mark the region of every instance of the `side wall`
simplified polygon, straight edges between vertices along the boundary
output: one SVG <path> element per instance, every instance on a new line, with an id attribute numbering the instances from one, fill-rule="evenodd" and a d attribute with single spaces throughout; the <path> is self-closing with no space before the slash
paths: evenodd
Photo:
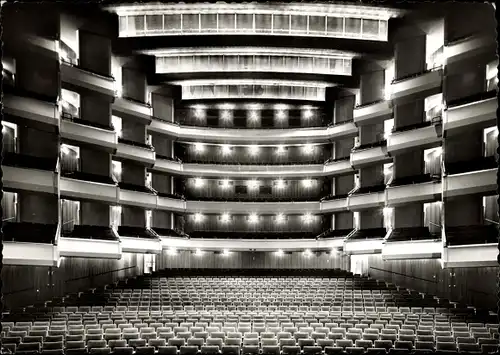
<path id="1" fill-rule="evenodd" d="M 496 309 L 497 297 L 497 275 L 499 271 L 499 267 L 467 268 L 460 268 L 442 269 L 438 259 L 414 260 L 383 261 L 381 255 L 370 255 L 358 259 L 353 258 L 351 262 L 356 268 L 356 273 L 361 273 L 376 279 L 387 281 L 399 286 L 412 289 L 454 301 L 483 308 Z"/>
<path id="2" fill-rule="evenodd" d="M 234 268 L 251 269 L 257 268 L 280 269 L 337 269 L 349 270 L 349 258 L 345 257 L 340 254 L 329 254 L 321 253 L 319 256 L 314 254 L 308 257 L 301 252 L 296 252 L 279 256 L 271 252 L 232 252 L 226 256 L 210 252 L 206 252 L 200 256 L 194 254 L 188 251 L 180 251 L 175 255 L 170 255 L 166 253 L 158 257 L 156 265 L 158 270 L 173 268 L 213 268 L 211 269 L 226 268 L 230 269 Z"/>
<path id="3" fill-rule="evenodd" d="M 143 275 L 144 263 L 142 254 L 123 254 L 121 260 L 90 259 L 84 258 L 62 258 L 60 268 L 3 265 L 1 276 L 3 283 L 2 290 L 5 307 L 12 308 L 29 305 L 42 301 L 47 301 L 54 297 L 61 297 L 68 294 L 102 286 L 119 280 L 136 276 Z M 51 289 L 51 270 L 53 287 Z"/>

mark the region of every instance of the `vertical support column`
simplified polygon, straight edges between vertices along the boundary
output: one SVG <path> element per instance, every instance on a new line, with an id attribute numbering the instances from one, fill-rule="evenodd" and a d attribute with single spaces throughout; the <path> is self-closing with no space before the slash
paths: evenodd
<path id="1" fill-rule="evenodd" d="M 152 93 L 152 98 L 153 116 L 166 120 L 170 122 L 174 122 L 174 99 L 172 93 L 165 94 L 157 93 Z M 157 191 L 159 195 L 165 194 L 168 195 L 174 193 L 174 177 L 168 174 L 154 172 L 152 175 L 152 182 L 153 188 Z M 174 142 L 164 135 L 154 133 L 152 136 L 153 145 L 155 149 L 157 156 L 163 156 L 169 158 L 175 158 L 174 146 Z M 174 220 L 174 216 L 173 212 L 156 210 L 153 211 L 152 224 L 153 228 L 159 228 L 172 229 L 175 227 Z"/>

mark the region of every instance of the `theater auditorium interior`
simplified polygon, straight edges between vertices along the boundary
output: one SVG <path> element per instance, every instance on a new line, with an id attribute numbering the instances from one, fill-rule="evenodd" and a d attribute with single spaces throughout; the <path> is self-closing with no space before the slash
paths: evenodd
<path id="1" fill-rule="evenodd" d="M 487 3 L 432 3 L 364 4 L 357 2 L 214 2 L 93 4 L 8 3 L 2 7 L 2 75 L 3 84 L 2 159 L 3 182 L 2 215 L 3 240 L 1 353 L 57 355 L 111 354 L 128 355 L 319 355 L 497 353 L 499 336 L 497 308 L 498 242 L 497 164 L 498 130 L 496 123 L 498 71 L 495 6 Z"/>

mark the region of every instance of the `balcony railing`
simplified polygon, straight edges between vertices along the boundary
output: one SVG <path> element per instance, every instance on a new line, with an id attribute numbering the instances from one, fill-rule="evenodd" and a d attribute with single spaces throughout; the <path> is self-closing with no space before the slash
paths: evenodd
<path id="1" fill-rule="evenodd" d="M 424 70 L 420 72 L 406 75 L 398 78 L 395 78 L 391 83 L 391 84 L 395 84 L 400 82 L 403 81 L 421 76 L 428 73 L 442 69 L 442 66 L 438 66 L 436 67 Z"/>
<path id="2" fill-rule="evenodd" d="M 72 122 L 88 126 L 102 129 L 110 131 L 114 131 L 115 130 L 112 124 L 108 125 L 83 119 L 77 116 L 74 116 L 69 113 L 65 112 L 61 112 L 61 118 Z"/>
<path id="3" fill-rule="evenodd" d="M 139 238 L 148 239 L 158 239 L 158 236 L 152 229 L 139 227 L 125 226 L 119 226 L 117 231 L 120 236 L 123 237 Z"/>
<path id="4" fill-rule="evenodd" d="M 449 226 L 445 228 L 446 240 L 446 244 L 452 246 L 464 245 L 481 244 L 498 244 L 498 225 L 467 225 L 469 226 L 449 227 Z"/>
<path id="5" fill-rule="evenodd" d="M 379 140 L 379 141 L 371 143 L 363 144 L 358 145 L 353 148 L 353 150 L 361 150 L 379 147 L 382 147 L 387 146 L 387 140 Z"/>
<path id="6" fill-rule="evenodd" d="M 38 157 L 29 155 L 14 153 L 4 153 L 2 165 L 21 168 L 33 169 L 51 171 L 56 171 L 57 165 L 57 158 L 48 158 Z"/>
<path id="7" fill-rule="evenodd" d="M 477 159 L 470 161 L 463 161 L 452 163 L 444 163 L 445 171 L 445 175 L 450 175 L 461 174 L 469 172 L 485 170 L 493 169 L 498 167 L 498 164 L 494 156 L 486 157 Z"/>
<path id="8" fill-rule="evenodd" d="M 424 240 L 441 239 L 441 235 L 432 235 L 427 227 L 409 227 L 405 228 L 398 228 L 392 229 L 390 234 L 386 240 L 386 241 L 390 242 L 413 241 L 420 240 Z"/>
<path id="9" fill-rule="evenodd" d="M 437 175 L 425 174 L 421 175 L 417 175 L 405 177 L 401 178 L 393 179 L 389 185 L 391 187 L 401 186 L 405 185 L 418 184 L 435 181 L 437 181 L 441 180 L 441 176 Z"/>
<path id="10" fill-rule="evenodd" d="M 263 197 L 259 196 L 249 196 L 245 198 L 236 196 L 232 197 L 186 197 L 191 202 L 201 201 L 218 202 L 260 202 L 258 203 L 265 202 L 317 202 L 319 199 L 319 197 L 277 197 L 267 196 Z"/>
<path id="11" fill-rule="evenodd" d="M 386 101 L 385 98 L 380 98 L 382 99 L 377 99 L 370 102 L 365 103 L 356 105 L 355 108 L 355 109 L 359 109 L 365 107 Z"/>
<path id="12" fill-rule="evenodd" d="M 114 241 L 118 240 L 110 227 L 103 226 L 85 225 L 75 225 L 73 231 L 68 232 L 67 231 L 63 237 L 68 238 L 90 239 L 105 240 Z"/>
<path id="13" fill-rule="evenodd" d="M 181 230 L 179 229 L 159 228 L 153 227 L 153 231 L 158 235 L 162 237 L 168 237 L 185 238 L 189 238 L 190 236 Z"/>
<path id="14" fill-rule="evenodd" d="M 186 200 L 185 196 L 181 194 L 173 193 L 156 192 L 159 197 L 164 197 L 174 199 Z"/>
<path id="15" fill-rule="evenodd" d="M 223 231 L 193 231 L 189 233 L 191 238 L 216 239 L 313 239 L 316 237 L 316 233 L 312 232 L 285 232 L 263 231 L 229 231 L 231 232 Z"/>
<path id="16" fill-rule="evenodd" d="M 121 143 L 147 149 L 154 151 L 154 147 L 152 145 L 145 143 L 137 142 L 132 140 L 126 139 L 119 137 L 118 140 L 119 143 Z"/>
<path id="17" fill-rule="evenodd" d="M 497 90 L 492 90 L 484 92 L 483 92 L 456 99 L 448 101 L 446 104 L 447 108 L 451 108 L 468 104 L 484 100 L 495 98 L 497 97 Z"/>
<path id="18" fill-rule="evenodd" d="M 413 124 L 408 125 L 401 127 L 396 127 L 392 129 L 392 133 L 396 133 L 408 131 L 421 128 L 427 127 L 433 124 L 433 122 L 429 121 L 422 121 L 424 122 L 420 122 Z M 435 120 L 436 122 L 440 121 L 440 116 L 439 119 L 437 117 L 432 120 Z"/>
<path id="19" fill-rule="evenodd" d="M 353 233 L 349 236 L 349 240 L 358 240 L 375 239 L 384 238 L 386 234 L 386 229 L 384 228 L 370 228 L 368 229 L 358 229 Z"/>
<path id="20" fill-rule="evenodd" d="M 320 199 L 321 203 L 323 201 L 328 201 L 340 199 L 344 199 L 348 197 L 350 195 L 348 194 L 331 194 L 329 195 L 324 197 Z"/>
<path id="21" fill-rule="evenodd" d="M 72 172 L 63 172 L 62 171 L 61 176 L 72 179 L 80 180 L 85 181 L 99 183 L 103 184 L 116 185 L 116 182 L 109 176 L 100 175 L 78 171 L 74 171 Z"/>
<path id="22" fill-rule="evenodd" d="M 118 185 L 120 188 L 121 189 L 127 190 L 152 194 L 156 194 L 156 191 L 153 189 L 149 187 L 142 185 L 133 184 L 129 183 L 119 182 Z"/>
<path id="23" fill-rule="evenodd" d="M 335 238 L 339 237 L 344 238 L 348 236 L 353 230 L 351 229 L 330 229 L 324 232 L 323 232 L 316 237 L 316 239 L 320 239 Z"/>
<path id="24" fill-rule="evenodd" d="M 48 224 L 24 222 L 9 222 L 4 224 L 2 228 L 3 232 L 3 241 L 33 243 L 39 243 L 54 244 L 56 237 L 58 227 L 57 224 Z"/>
<path id="25" fill-rule="evenodd" d="M 380 184 L 382 185 L 378 185 L 363 187 L 359 187 L 355 190 L 352 193 L 352 195 L 362 194 L 366 194 L 373 193 L 382 192 L 386 189 L 386 185 L 384 184 Z"/>

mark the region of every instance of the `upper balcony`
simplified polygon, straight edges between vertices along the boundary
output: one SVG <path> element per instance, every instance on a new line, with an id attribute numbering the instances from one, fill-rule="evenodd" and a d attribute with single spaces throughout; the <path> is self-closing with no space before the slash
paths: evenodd
<path id="1" fill-rule="evenodd" d="M 134 120 L 147 125 L 151 124 L 152 118 L 152 109 L 150 105 L 132 99 L 121 97 L 116 97 L 112 105 L 112 114 L 119 117 L 126 119 Z"/>
<path id="2" fill-rule="evenodd" d="M 165 196 L 164 194 L 158 193 L 157 200 L 157 209 L 162 210 L 177 212 L 182 212 L 182 213 L 186 211 L 186 202 L 184 199 L 174 196 Z"/>
<path id="3" fill-rule="evenodd" d="M 119 185 L 119 203 L 123 205 L 127 205 L 145 208 L 146 209 L 157 209 L 157 196 L 155 191 L 145 186 L 143 186 L 120 182 Z"/>
<path id="4" fill-rule="evenodd" d="M 3 263 L 6 265 L 15 265 L 32 266 L 55 267 L 59 266 L 59 253 L 57 243 L 60 236 L 60 230 L 59 225 L 21 222 L 23 223 L 5 223 L 3 226 Z"/>
<path id="5" fill-rule="evenodd" d="M 282 213 L 292 214 L 317 213 L 320 211 L 320 202 L 249 202 L 235 202 L 199 201 L 190 200 L 192 201 L 186 201 L 186 212 L 193 213 L 221 213 L 221 211 L 230 211 L 235 214 L 246 214 L 250 212 L 267 213 L 271 214 Z"/>
<path id="6" fill-rule="evenodd" d="M 95 94 L 97 93 L 105 96 L 109 98 L 110 102 L 115 98 L 114 78 L 110 76 L 105 76 L 98 74 L 92 72 L 66 62 L 62 60 L 60 67 L 62 84 L 70 90 L 78 92 L 84 90 Z"/>
<path id="7" fill-rule="evenodd" d="M 475 194 L 487 194 L 494 193 L 497 188 L 497 172 L 498 166 L 495 157 L 488 157 L 472 161 L 460 162 L 445 165 L 445 174 L 443 178 L 443 198 Z"/>
<path id="8" fill-rule="evenodd" d="M 93 147 L 95 149 L 97 147 L 107 152 L 114 153 L 118 146 L 116 133 L 112 127 L 89 121 L 80 119 L 69 114 L 63 112 L 60 124 L 60 130 L 61 138 L 65 139 L 65 140 L 78 142 L 79 145 L 85 145 Z"/>
<path id="9" fill-rule="evenodd" d="M 423 72 L 400 78 L 393 81 L 391 85 L 391 98 L 395 104 L 402 104 L 408 102 L 415 101 L 441 92 L 442 88 L 443 70 L 441 67 L 431 69 Z"/>
<path id="10" fill-rule="evenodd" d="M 224 72 L 237 73 L 251 72 L 270 73 L 297 73 L 325 75 L 343 75 L 350 76 L 352 72 L 352 54 L 334 50 L 316 49 L 264 47 L 232 47 L 181 48 L 172 48 L 146 51 L 147 54 L 156 56 L 156 74 L 180 74 Z"/>
<path id="11" fill-rule="evenodd" d="M 282 6 L 260 3 L 243 4 L 233 3 L 205 3 L 201 4 L 171 3 L 172 4 L 130 5 L 111 6 L 107 9 L 116 13 L 119 18 L 119 37 L 162 36 L 197 35 L 258 35 L 343 38 L 377 41 L 387 41 L 387 28 L 389 18 L 401 15 L 403 11 L 387 8 L 333 4 L 293 3 Z"/>
<path id="12" fill-rule="evenodd" d="M 25 155 L 10 153 L 5 153 L 2 164 L 3 176 L 3 186 L 6 190 L 25 191 L 54 194 L 58 194 L 58 173 L 57 175 L 58 164 L 56 159 L 51 159 Z"/>
<path id="13" fill-rule="evenodd" d="M 349 255 L 366 254 L 380 254 L 382 250 L 384 238 L 386 237 L 386 228 L 371 228 L 369 229 L 357 229 L 350 233 L 346 238 L 344 244 L 344 252 Z"/>
<path id="14" fill-rule="evenodd" d="M 409 152 L 416 149 L 427 149 L 436 147 L 441 145 L 442 127 L 439 123 L 441 123 L 441 116 L 431 121 L 427 121 L 409 126 L 403 128 L 393 132 L 387 139 L 387 150 L 391 156 L 402 154 Z"/>
<path id="15" fill-rule="evenodd" d="M 190 239 L 181 237 L 167 236 L 162 235 L 161 238 L 164 250 L 174 248 L 186 250 L 195 250 L 199 249 L 206 250 L 218 250 L 245 251 L 252 250 L 266 252 L 274 252 L 280 249 L 285 252 L 292 251 L 303 251 L 304 249 L 317 250 L 317 249 L 330 251 L 332 248 L 337 247 L 339 243 L 333 239 L 318 239 L 313 238 L 309 239 L 236 239 L 198 238 Z"/>
<path id="16" fill-rule="evenodd" d="M 130 160 L 140 164 L 148 167 L 152 167 L 155 163 L 155 152 L 153 147 L 147 144 L 144 144 L 121 138 L 118 138 L 118 144 L 116 152 L 114 158 L 119 161 L 124 160 Z"/>
<path id="17" fill-rule="evenodd" d="M 314 128 L 296 128 L 270 129 L 244 129 L 214 128 L 183 126 L 169 122 L 163 121 L 157 118 L 153 118 L 151 125 L 147 127 L 149 131 L 163 134 L 181 142 L 194 142 L 235 143 L 247 144 L 264 143 L 274 144 L 287 143 L 299 143 L 303 144 L 305 140 L 310 143 L 319 143 L 357 136 L 358 130 L 353 122 L 344 122 L 340 124 L 326 127 Z"/>
<path id="18" fill-rule="evenodd" d="M 423 203 L 441 200 L 442 185 L 439 179 L 428 174 L 425 175 L 413 176 L 393 180 L 386 190 L 387 194 L 387 205 L 391 207 L 416 202 Z"/>
<path id="19" fill-rule="evenodd" d="M 498 228 L 494 225 L 477 225 L 474 226 L 447 227 L 443 232 L 443 237 L 445 244 L 443 249 L 441 261 L 443 268 L 470 267 L 492 267 L 498 265 L 497 259 L 498 253 Z"/>
<path id="20" fill-rule="evenodd" d="M 444 112 L 443 129 L 446 135 L 466 133 L 470 129 L 478 129 L 490 127 L 496 125 L 496 111 L 498 107 L 497 94 L 496 90 L 491 91 L 474 95 L 447 103 L 447 108 Z"/>
<path id="21" fill-rule="evenodd" d="M 467 37 L 457 39 L 447 43 L 444 48 L 444 56 L 447 65 L 454 64 L 464 60 L 468 60 L 476 58 L 485 54 L 495 55 L 496 45 L 495 37 L 487 34 L 482 34 L 478 33 Z"/>
<path id="22" fill-rule="evenodd" d="M 118 201 L 118 188 L 113 179 L 108 176 L 104 176 L 79 172 L 74 172 L 70 173 L 62 173 L 60 179 L 60 194 L 64 197 L 82 200 L 94 201 L 113 204 Z"/>
<path id="23" fill-rule="evenodd" d="M 363 125 L 381 123 L 385 120 L 391 118 L 393 114 L 392 102 L 387 100 L 377 100 L 377 101 L 356 106 L 353 111 L 354 117 L 354 122 L 358 127 Z"/>
<path id="24" fill-rule="evenodd" d="M 59 125 L 59 113 L 57 105 L 54 103 L 40 100 L 23 96 L 11 95 L 7 94 L 3 96 L 3 111 L 5 120 L 21 125 L 36 126 L 38 124 L 46 127 L 49 126 L 56 130 Z"/>
<path id="25" fill-rule="evenodd" d="M 398 260 L 421 259 L 433 259 L 440 258 L 443 246 L 441 235 L 431 235 L 427 227 L 411 227 L 409 228 L 399 228 L 390 230 L 385 240 L 382 250 L 382 256 L 383 260 Z"/>
<path id="26" fill-rule="evenodd" d="M 389 155 L 387 151 L 387 140 L 382 140 L 377 142 L 368 144 L 360 145 L 354 147 L 351 153 L 350 160 L 351 165 L 356 169 L 376 164 L 382 164 L 387 163 L 392 161 L 392 159 Z"/>
<path id="27" fill-rule="evenodd" d="M 361 188 L 357 188 L 354 192 L 349 195 L 347 201 L 348 209 L 352 211 L 357 211 L 365 209 L 376 208 L 380 208 L 385 206 L 386 200 L 386 185 L 377 185 L 375 186 L 370 186 Z"/>
<path id="28" fill-rule="evenodd" d="M 162 250 L 162 245 L 159 237 L 152 229 L 126 226 L 119 226 L 117 232 L 121 242 L 122 252 L 127 253 L 144 253 L 159 254 Z"/>
<path id="29" fill-rule="evenodd" d="M 75 225 L 74 230 L 66 235 L 62 236 L 59 241 L 59 247 L 60 255 L 66 257 L 94 258 L 105 259 L 121 259 L 122 250 L 118 235 L 111 227 L 80 225 Z"/>
<path id="30" fill-rule="evenodd" d="M 218 100 L 222 99 L 281 100 L 294 100 L 303 101 L 324 102 L 326 97 L 326 89 L 335 86 L 335 84 L 325 81 L 270 79 L 200 79 L 196 80 L 183 80 L 170 82 L 170 84 L 182 86 L 182 100 Z"/>

